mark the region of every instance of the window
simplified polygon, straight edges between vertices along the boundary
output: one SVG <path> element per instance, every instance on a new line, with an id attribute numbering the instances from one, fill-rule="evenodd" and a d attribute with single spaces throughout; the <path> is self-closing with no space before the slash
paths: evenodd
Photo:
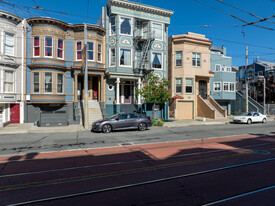
<path id="1" fill-rule="evenodd" d="M 234 92 L 235 90 L 235 83 L 230 83 L 229 88 L 231 92 Z"/>
<path id="2" fill-rule="evenodd" d="M 214 82 L 214 91 L 221 91 L 221 83 L 219 82 Z"/>
<path id="3" fill-rule="evenodd" d="M 152 23 L 152 29 L 155 39 L 160 40 L 162 40 L 162 25 L 157 23 Z"/>
<path id="4" fill-rule="evenodd" d="M 128 114 L 122 114 L 117 116 L 119 117 L 117 118 L 122 119 L 127 119 L 128 118 Z"/>
<path id="5" fill-rule="evenodd" d="M 57 74 L 57 93 L 64 93 L 64 74 L 58 73 Z"/>
<path id="6" fill-rule="evenodd" d="M 82 42 L 80 41 L 78 42 L 77 43 L 77 47 L 76 45 L 77 49 L 76 47 L 77 51 L 76 53 L 78 54 L 76 54 L 77 60 L 81 60 L 82 58 Z"/>
<path id="7" fill-rule="evenodd" d="M 92 42 L 87 42 L 87 59 L 93 61 L 94 59 L 94 43 Z"/>
<path id="8" fill-rule="evenodd" d="M 231 67 L 226 67 L 226 71 L 229 72 L 231 72 Z"/>
<path id="9" fill-rule="evenodd" d="M 53 80 L 52 76 L 53 77 L 52 73 L 50 73 L 46 72 L 45 74 L 44 72 L 44 93 L 52 93 L 53 85 Z"/>
<path id="10" fill-rule="evenodd" d="M 115 23 L 116 19 L 115 17 L 111 17 L 110 20 L 110 33 L 111 35 L 115 34 L 116 30 L 116 21 Z"/>
<path id="11" fill-rule="evenodd" d="M 221 71 L 221 65 L 220 64 L 216 64 L 215 67 L 215 71 Z"/>
<path id="12" fill-rule="evenodd" d="M 194 93 L 193 92 L 193 79 L 189 78 L 186 78 L 185 83 L 185 93 L 190 94 Z"/>
<path id="13" fill-rule="evenodd" d="M 182 66 L 182 51 L 176 51 L 175 59 L 176 63 L 176 66 Z"/>
<path id="14" fill-rule="evenodd" d="M 40 73 L 38 72 L 33 72 L 33 81 L 32 79 L 33 84 L 33 88 L 31 89 L 33 89 L 33 93 L 39 93 L 40 91 Z"/>
<path id="15" fill-rule="evenodd" d="M 112 67 L 116 65 L 116 54 L 115 50 L 116 52 L 115 48 L 111 48 L 110 51 L 110 66 Z"/>
<path id="16" fill-rule="evenodd" d="M 40 56 L 40 37 L 39 36 L 35 36 L 34 38 L 33 36 L 33 56 L 36 57 Z"/>
<path id="17" fill-rule="evenodd" d="M 131 113 L 130 115 L 129 113 L 129 118 L 131 119 L 135 118 L 139 118 L 140 117 L 136 114 Z"/>
<path id="18" fill-rule="evenodd" d="M 201 54 L 199 53 L 192 53 L 192 66 L 200 67 L 201 65 Z"/>
<path id="19" fill-rule="evenodd" d="M 120 17 L 120 33 L 122 34 L 131 35 L 131 19 L 129 18 L 124 17 Z"/>
<path id="20" fill-rule="evenodd" d="M 44 42 L 45 46 L 45 51 L 44 56 L 47 57 L 52 57 L 53 55 L 53 38 L 51 37 L 45 37 L 45 44 Z"/>
<path id="21" fill-rule="evenodd" d="M 125 49 L 121 48 L 120 51 L 120 66 L 131 66 L 131 50 L 129 49 Z"/>
<path id="22" fill-rule="evenodd" d="M 58 39 L 57 52 L 57 58 L 63 59 L 64 55 L 64 51 L 63 40 L 62 39 Z"/>
<path id="23" fill-rule="evenodd" d="M 182 92 L 182 78 L 176 78 L 175 82 L 176 88 L 176 93 L 177 93 L 181 94 Z"/>
<path id="24" fill-rule="evenodd" d="M 152 68 L 157 69 L 162 69 L 162 54 L 160 53 L 153 52 L 152 55 Z"/>
<path id="25" fill-rule="evenodd" d="M 101 62 L 102 60 L 102 45 L 100 44 L 98 44 L 98 61 Z"/>
<path id="26" fill-rule="evenodd" d="M 7 93 L 13 93 L 14 91 L 14 72 L 12 71 L 4 71 L 4 92 Z"/>
<path id="27" fill-rule="evenodd" d="M 223 84 L 223 91 L 229 91 L 229 83 L 225 82 Z"/>
<path id="28" fill-rule="evenodd" d="M 4 46 L 4 53 L 7 55 L 14 55 L 14 34 L 9 33 L 5 33 Z"/>

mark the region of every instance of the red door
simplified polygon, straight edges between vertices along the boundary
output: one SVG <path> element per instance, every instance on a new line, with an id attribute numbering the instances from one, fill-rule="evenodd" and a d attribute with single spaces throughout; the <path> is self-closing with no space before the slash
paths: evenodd
<path id="1" fill-rule="evenodd" d="M 20 123 L 20 104 L 10 104 L 10 123 Z"/>

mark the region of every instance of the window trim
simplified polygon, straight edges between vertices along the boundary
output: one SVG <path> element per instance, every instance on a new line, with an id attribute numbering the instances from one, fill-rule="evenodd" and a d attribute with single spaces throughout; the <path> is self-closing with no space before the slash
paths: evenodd
<path id="1" fill-rule="evenodd" d="M 199 68 L 203 65 L 202 64 L 201 58 L 202 60 L 202 54 L 198 52 L 192 52 L 192 67 L 196 67 Z M 193 54 L 196 54 L 196 65 L 193 65 Z M 198 60 L 197 55 L 200 54 L 200 64 L 198 67 Z"/>
<path id="2" fill-rule="evenodd" d="M 163 41 L 164 35 L 164 33 L 163 24 L 158 22 L 152 21 L 151 24 L 151 30 L 154 31 L 153 24 L 157 24 L 161 25 L 161 35 L 162 33 L 161 37 L 162 35 L 161 39 L 154 38 L 156 39 L 154 40 Z M 155 33 L 154 36 L 155 38 Z"/>
<path id="3" fill-rule="evenodd" d="M 175 51 L 175 67 L 182 67 L 183 65 L 183 58 L 182 51 Z M 181 54 L 181 60 L 180 58 L 181 62 L 181 65 L 177 65 L 177 52 L 180 52 Z"/>
<path id="4" fill-rule="evenodd" d="M 54 49 L 54 38 L 50 36 L 45 36 L 44 39 L 44 57 L 47 58 L 53 58 L 53 55 L 54 51 L 53 53 Z M 52 38 L 52 43 L 51 47 L 52 53 L 51 51 L 52 55 L 50 56 L 46 56 L 46 44 L 45 46 L 46 42 L 46 38 L 48 37 Z M 48 45 L 47 47 L 49 47 Z"/>
<path id="5" fill-rule="evenodd" d="M 222 65 L 220 64 L 215 64 L 215 71 L 217 72 L 221 72 L 222 70 Z M 217 70 L 217 66 L 220 66 L 220 70 Z"/>
<path id="6" fill-rule="evenodd" d="M 222 90 L 221 85 L 222 87 L 222 82 L 218 81 L 219 82 L 213 82 L 213 92 L 221 92 Z M 219 83 L 220 87 L 219 85 L 220 89 L 219 90 L 215 90 L 215 83 Z"/>
<path id="7" fill-rule="evenodd" d="M 120 47 L 119 50 L 119 66 L 122 67 L 127 67 L 127 68 L 132 67 L 132 60 L 133 56 L 132 53 L 133 53 L 131 48 Z M 125 49 L 130 50 L 131 54 L 130 64 L 131 63 L 128 67 L 128 65 L 127 66 L 125 65 L 121 65 L 120 62 L 121 53 L 121 49 Z"/>
<path id="8" fill-rule="evenodd" d="M 41 81 L 41 77 L 40 72 L 34 71 L 32 73 L 32 93 L 37 94 L 39 94 L 41 89 L 40 86 Z M 34 74 L 37 73 L 38 73 L 39 77 L 39 82 L 38 80 L 39 88 L 38 86 L 39 90 L 38 92 L 34 92 Z"/>
<path id="9" fill-rule="evenodd" d="M 87 57 L 87 61 L 94 62 L 95 60 L 95 42 L 94 41 L 87 41 L 87 53 L 86 55 Z M 93 52 L 93 59 L 91 60 L 92 59 L 88 59 L 88 54 L 87 56 L 88 53 L 89 51 L 92 52 Z M 93 50 L 89 50 L 88 51 L 88 43 L 90 43 L 88 42 L 93 43 Z"/>
<path id="10" fill-rule="evenodd" d="M 57 59 L 59 59 L 64 60 L 64 41 L 65 43 L 64 39 L 58 38 L 57 39 L 57 55 L 56 53 Z M 62 40 L 62 42 L 63 48 L 61 49 L 59 47 L 58 41 L 61 40 Z M 61 50 L 62 50 L 62 58 L 58 57 L 58 50 Z"/>
<path id="11" fill-rule="evenodd" d="M 15 71 L 6 69 L 4 70 L 2 71 L 4 71 L 3 74 L 4 78 L 3 76 L 3 93 L 7 94 L 8 93 L 15 93 Z M 12 72 L 13 76 L 12 74 L 13 78 L 13 81 L 11 82 L 7 82 L 6 79 L 5 72 Z M 5 91 L 5 83 L 12 83 L 13 86 L 11 87 L 13 88 L 12 91 L 13 92 L 9 92 Z"/>
<path id="12" fill-rule="evenodd" d="M 64 88 L 65 85 L 65 77 L 64 79 L 65 75 L 66 74 L 59 72 L 57 72 L 56 75 L 56 94 L 63 94 L 66 92 L 64 91 L 65 87 Z M 63 91 L 62 93 L 58 92 L 58 83 L 59 85 L 58 80 L 58 75 L 63 75 L 62 92 Z"/>
<path id="13" fill-rule="evenodd" d="M 4 37 L 3 38 L 4 42 L 3 40 L 4 45 L 3 43 L 4 48 L 3 49 L 4 55 L 13 56 L 15 56 L 15 44 L 16 46 L 15 39 L 16 41 L 15 34 L 13 33 L 4 31 Z M 9 34 L 13 36 L 13 46 L 12 44 L 13 48 L 13 54 L 11 55 L 12 54 L 7 54 L 6 51 L 5 46 L 7 45 L 8 46 L 12 46 L 10 45 L 9 45 L 6 43 L 6 34 Z"/>
<path id="14" fill-rule="evenodd" d="M 116 16 L 111 16 L 109 19 L 109 35 L 111 36 L 116 35 L 116 27 L 117 25 L 116 22 L 117 24 L 116 20 Z M 111 19 L 114 18 L 115 20 L 115 25 L 114 23 L 115 30 L 114 34 L 112 34 L 112 30 Z"/>
<path id="15" fill-rule="evenodd" d="M 225 92 L 235 92 L 235 82 L 223 82 L 223 91 Z M 228 90 L 224 90 L 224 84 L 228 84 Z M 233 91 L 230 89 L 230 85 L 233 84 L 234 86 L 234 90 Z"/>
<path id="16" fill-rule="evenodd" d="M 182 94 L 183 92 L 182 87 L 183 89 L 183 84 L 182 77 L 176 77 L 175 80 L 175 94 Z M 180 79 L 181 81 L 181 92 L 177 92 L 177 82 L 176 84 L 177 79 Z"/>
<path id="17" fill-rule="evenodd" d="M 82 57 L 83 53 L 82 55 L 83 45 L 83 41 L 79 40 L 77 40 L 75 44 L 75 49 L 76 59 L 75 57 L 76 61 L 82 61 Z M 80 42 L 81 42 L 81 50 L 77 50 L 77 43 Z M 81 59 L 78 59 L 78 54 L 77 56 L 78 51 L 81 51 Z"/>
<path id="18" fill-rule="evenodd" d="M 102 58 L 103 48 L 101 43 L 98 43 L 97 46 L 97 60 L 98 62 L 102 63 Z M 99 44 L 101 47 L 101 52 L 99 52 Z M 100 55 L 101 60 L 99 61 L 98 56 L 99 58 L 99 53 Z"/>
<path id="19" fill-rule="evenodd" d="M 117 55 L 116 56 L 117 51 L 116 53 L 116 48 L 114 47 L 110 47 L 109 50 L 109 55 L 110 53 L 109 58 L 109 67 L 116 67 L 116 61 L 117 63 L 116 59 Z M 111 53 L 112 49 L 114 49 L 115 53 L 115 57 L 114 55 L 115 58 L 114 65 L 110 64 L 112 63 L 112 51 Z"/>
<path id="20" fill-rule="evenodd" d="M 33 57 L 39 57 L 41 56 L 41 49 L 40 51 L 41 45 L 41 40 L 40 36 L 33 36 Z M 39 45 L 37 46 L 34 45 L 34 38 L 37 37 L 39 38 Z M 39 55 L 37 56 L 35 54 L 35 48 L 39 47 L 37 48 L 39 48 Z"/>
<path id="21" fill-rule="evenodd" d="M 47 72 L 43 72 L 43 94 L 53 94 L 53 89 L 54 81 L 53 76 L 53 72 L 48 72 L 47 70 Z M 48 73 L 52 75 L 52 84 L 51 82 L 52 86 L 52 92 L 45 92 L 45 80 L 46 78 L 45 77 L 46 73 Z"/>
<path id="22" fill-rule="evenodd" d="M 163 66 L 163 52 L 159 52 L 153 51 L 151 53 L 151 65 L 152 69 L 157 70 L 163 70 L 164 69 Z M 161 68 L 154 68 L 153 65 L 153 59 L 154 61 L 153 57 L 153 53 L 156 53 L 161 54 Z"/>
<path id="23" fill-rule="evenodd" d="M 133 34 L 133 18 L 131 17 L 126 16 L 122 15 L 120 16 L 119 17 L 119 34 L 125 36 L 132 36 Z M 130 19 L 131 30 L 130 34 L 122 34 L 121 31 L 121 16 L 122 18 L 126 18 Z"/>
<path id="24" fill-rule="evenodd" d="M 194 94 L 194 78 L 185 78 L 185 94 L 191 95 L 189 94 Z M 192 90 L 192 92 L 186 92 L 186 87 L 191 85 L 187 85 L 186 82 L 187 79 L 191 79 L 192 81 L 192 86 L 191 84 Z"/>

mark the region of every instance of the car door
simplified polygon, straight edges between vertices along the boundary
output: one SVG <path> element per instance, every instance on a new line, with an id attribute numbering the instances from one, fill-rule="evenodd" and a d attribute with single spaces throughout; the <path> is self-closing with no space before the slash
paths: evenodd
<path id="1" fill-rule="evenodd" d="M 253 117 L 252 121 L 255 122 L 259 122 L 260 121 L 260 117 L 259 113 L 255 112 L 253 113 Z"/>
<path id="2" fill-rule="evenodd" d="M 114 121 L 113 126 L 114 124 L 114 129 L 122 129 L 127 127 L 128 121 L 128 114 L 124 113 L 126 114 L 122 114 L 118 115 L 117 119 L 115 120 Z"/>
<path id="3" fill-rule="evenodd" d="M 130 113 L 128 117 L 129 117 L 128 120 L 128 124 L 129 122 L 128 126 L 131 127 L 137 127 L 138 125 L 138 118 L 139 118 L 138 114 L 132 113 Z"/>

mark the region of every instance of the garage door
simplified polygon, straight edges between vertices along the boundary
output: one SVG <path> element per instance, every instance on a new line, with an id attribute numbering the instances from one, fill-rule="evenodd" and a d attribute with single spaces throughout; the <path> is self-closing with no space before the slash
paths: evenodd
<path id="1" fill-rule="evenodd" d="M 177 119 L 193 119 L 193 102 L 178 102 L 177 105 Z"/>

